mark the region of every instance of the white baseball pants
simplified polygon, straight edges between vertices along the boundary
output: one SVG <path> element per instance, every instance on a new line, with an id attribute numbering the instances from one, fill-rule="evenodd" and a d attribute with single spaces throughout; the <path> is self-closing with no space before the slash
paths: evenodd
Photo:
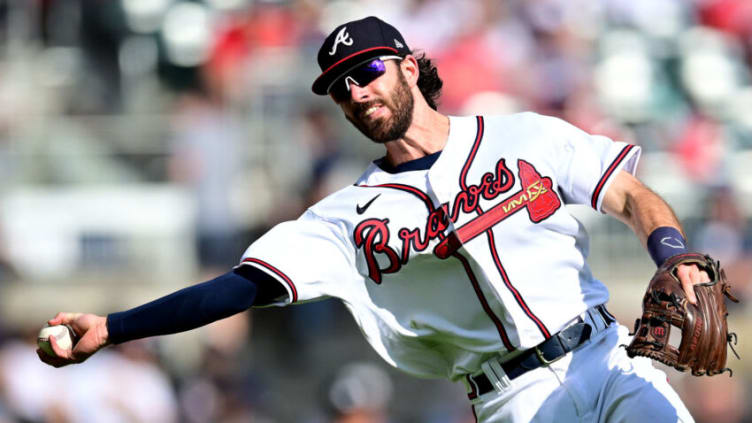
<path id="1" fill-rule="evenodd" d="M 677 394 L 669 384 L 665 373 L 654 367 L 648 358 L 630 359 L 621 345 L 629 344 L 631 338 L 626 327 L 614 323 L 606 328 L 603 320 L 593 321 L 586 312 L 583 316 L 595 329 L 591 339 L 574 351 L 547 366 L 530 371 L 512 380 L 511 385 L 502 392 L 490 391 L 472 401 L 473 407 L 478 423 L 561 422 L 585 422 L 632 423 L 662 422 L 693 422 L 693 419 Z"/>

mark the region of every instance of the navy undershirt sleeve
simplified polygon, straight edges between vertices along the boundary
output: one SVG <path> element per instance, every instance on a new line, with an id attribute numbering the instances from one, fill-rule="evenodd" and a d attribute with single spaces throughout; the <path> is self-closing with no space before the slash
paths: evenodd
<path id="1" fill-rule="evenodd" d="M 116 344 L 140 338 L 176 333 L 193 329 L 244 311 L 254 305 L 263 305 L 286 293 L 282 285 L 263 272 L 245 265 L 209 281 L 188 287 L 143 305 L 126 311 L 109 314 L 107 320 L 109 342 Z"/>

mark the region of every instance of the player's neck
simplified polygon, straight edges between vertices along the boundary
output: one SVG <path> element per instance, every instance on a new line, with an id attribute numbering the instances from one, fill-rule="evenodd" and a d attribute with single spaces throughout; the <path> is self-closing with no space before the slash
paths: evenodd
<path id="1" fill-rule="evenodd" d="M 447 141 L 449 132 L 449 118 L 429 107 L 422 98 L 416 102 L 413 115 L 413 120 L 405 135 L 400 139 L 386 143 L 386 160 L 393 166 L 423 157 L 437 152 L 443 149 Z"/>

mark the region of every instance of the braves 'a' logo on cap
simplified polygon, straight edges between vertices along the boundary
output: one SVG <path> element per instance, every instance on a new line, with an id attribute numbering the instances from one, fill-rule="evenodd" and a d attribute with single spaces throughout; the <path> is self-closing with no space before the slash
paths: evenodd
<path id="1" fill-rule="evenodd" d="M 342 27 L 342 29 L 338 32 L 336 36 L 331 50 L 329 53 L 330 56 L 335 54 L 338 46 L 340 43 L 344 45 L 349 46 L 353 44 L 353 40 L 350 36 L 348 32 L 346 31 L 347 27 Z"/>

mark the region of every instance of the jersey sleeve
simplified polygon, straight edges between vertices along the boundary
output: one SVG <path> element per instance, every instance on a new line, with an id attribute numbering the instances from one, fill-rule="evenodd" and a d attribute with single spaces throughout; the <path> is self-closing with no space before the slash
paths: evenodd
<path id="1" fill-rule="evenodd" d="M 612 140 L 608 137 L 589 134 L 568 123 L 552 117 L 552 132 L 549 137 L 555 144 L 551 151 L 554 152 L 553 160 L 557 163 L 556 167 L 560 190 L 565 202 L 569 204 L 586 204 L 598 211 L 602 211 L 601 207 L 604 195 L 616 175 L 622 170 L 635 174 L 641 151 L 639 146 Z"/>
<path id="2" fill-rule="evenodd" d="M 347 293 L 348 286 L 352 284 L 357 273 L 354 266 L 354 250 L 349 247 L 350 242 L 337 223 L 326 221 L 307 210 L 299 219 L 278 224 L 248 247 L 243 255 L 240 265 L 253 266 L 265 272 L 282 284 L 289 295 L 270 305 L 282 306 L 290 304 L 316 300 L 336 295 L 341 297 Z"/>

